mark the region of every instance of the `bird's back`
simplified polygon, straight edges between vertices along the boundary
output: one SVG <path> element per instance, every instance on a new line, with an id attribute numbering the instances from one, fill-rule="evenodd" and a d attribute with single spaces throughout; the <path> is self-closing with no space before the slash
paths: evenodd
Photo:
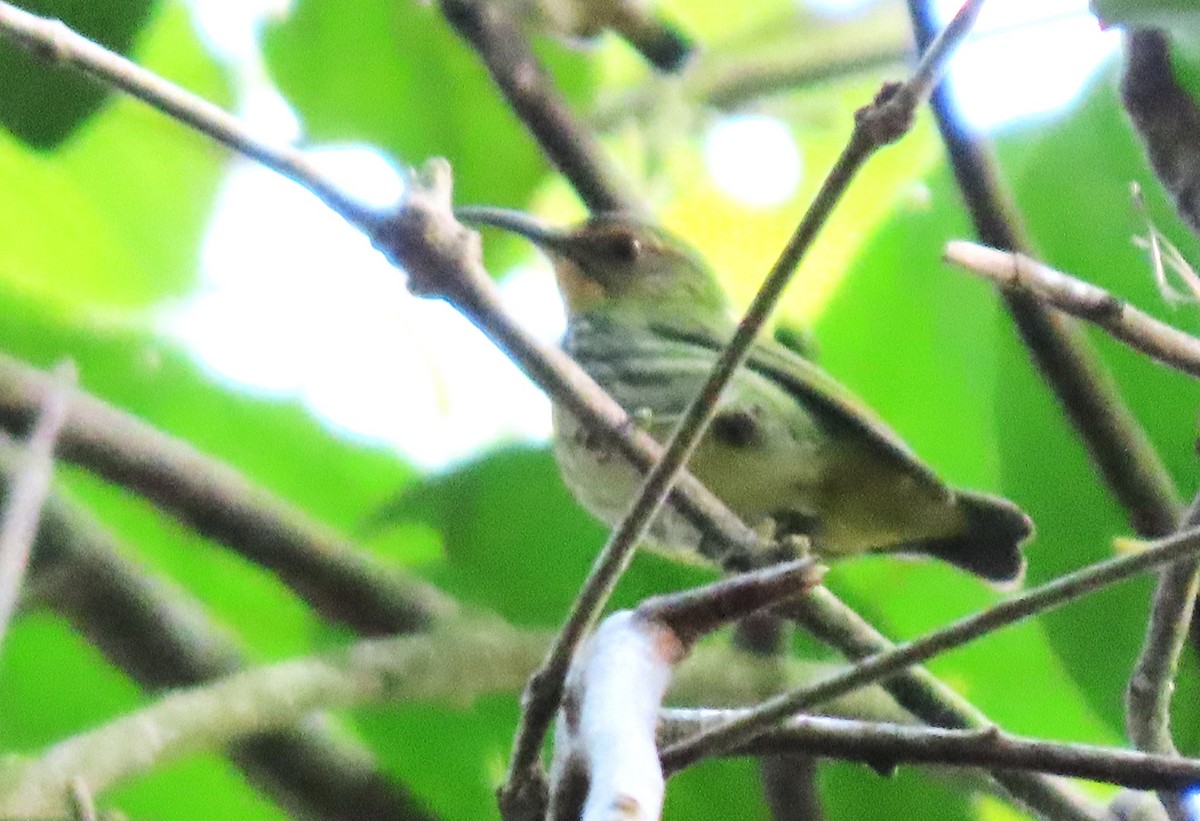
<path id="1" fill-rule="evenodd" d="M 786 530 L 804 531 L 824 554 L 848 554 L 946 536 L 962 526 L 950 492 L 887 427 L 857 405 L 853 397 L 825 373 L 780 345 L 758 345 L 722 397 L 714 423 L 689 465 L 692 472 L 752 526 L 769 517 Z M 665 440 L 709 374 L 724 341 L 720 332 L 690 323 L 681 328 L 659 319 L 642 321 L 602 316 L 574 320 L 566 344 L 569 353 L 656 438 Z M 584 503 L 610 522 L 622 513 L 629 496 L 611 477 L 592 494 L 604 493 L 608 504 Z M 586 461 L 574 465 L 573 486 L 586 488 L 593 483 L 580 473 L 588 469 Z"/>

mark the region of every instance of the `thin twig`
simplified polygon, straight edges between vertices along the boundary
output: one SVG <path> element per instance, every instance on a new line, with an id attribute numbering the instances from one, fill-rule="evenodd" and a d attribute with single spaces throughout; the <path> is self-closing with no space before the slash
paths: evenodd
<path id="1" fill-rule="evenodd" d="M 1006 252 L 964 241 L 951 241 L 945 246 L 944 259 L 1006 288 L 1029 293 L 1063 311 L 1097 326 L 1131 347 L 1162 363 L 1200 379 L 1200 339 L 1168 325 L 1141 311 L 1103 288 L 1052 268 L 1023 254 Z"/>
<path id="2" fill-rule="evenodd" d="M 1027 770 L 1115 784 L 1137 789 L 1181 789 L 1200 782 L 1200 759 L 1188 759 L 1085 744 L 1061 743 L 1020 737 L 992 728 L 964 730 L 924 727 L 818 716 L 797 716 L 730 753 L 735 756 L 758 756 L 771 753 L 794 752 L 863 762 L 883 772 L 895 766 L 914 763 L 961 767 Z M 660 740 L 664 746 L 747 714 L 748 710 L 676 709 L 663 711 L 660 722 Z"/>
<path id="3" fill-rule="evenodd" d="M 729 344 L 722 351 L 709 378 L 682 415 L 663 456 L 645 478 L 639 492 L 593 566 L 576 599 L 544 668 L 532 679 L 523 705 L 525 718 L 519 728 L 504 792 L 523 793 L 527 789 L 516 782 L 535 770 L 538 751 L 562 693 L 562 681 L 580 642 L 593 625 L 678 475 L 694 451 L 713 416 L 719 396 L 742 363 L 800 261 L 858 170 L 876 150 L 900 138 L 909 129 L 916 106 L 928 95 L 945 60 L 969 30 L 981 6 L 981 0 L 966 2 L 935 44 L 930 47 L 907 84 L 885 86 L 873 103 L 857 112 L 851 137 L 737 328 Z"/>
<path id="4" fill-rule="evenodd" d="M 1126 689 L 1126 732 L 1132 744 L 1139 750 L 1166 755 L 1178 755 L 1170 730 L 1170 709 L 1179 662 L 1193 617 L 1200 578 L 1200 560 L 1193 558 L 1170 565 L 1162 571 L 1151 604 L 1146 634 Z M 1185 798 L 1177 791 L 1162 790 L 1159 797 L 1171 818 L 1187 821 L 1190 816 L 1184 809 Z M 1185 515 L 1181 530 L 1200 525 L 1200 495 L 1197 495 Z"/>
<path id="5" fill-rule="evenodd" d="M 594 135 L 579 122 L 531 49 L 521 27 L 504 15 L 503 4 L 468 0 L 440 0 L 443 14 L 455 29 L 478 53 L 498 88 L 537 141 L 549 159 L 571 183 L 591 212 L 644 211 L 640 199 L 604 153 Z"/>
<path id="6" fill-rule="evenodd" d="M 1133 236 L 1133 245 L 1148 250 L 1152 270 L 1161 295 L 1173 307 L 1183 304 L 1195 304 L 1200 302 L 1200 276 L 1188 262 L 1176 245 L 1157 227 L 1147 208 L 1140 184 L 1135 181 L 1130 183 L 1131 199 L 1135 212 L 1143 219 L 1147 232 L 1145 237 Z M 1168 278 L 1168 270 L 1181 279 L 1190 293 L 1182 293 L 1172 286 Z"/>
<path id="7" fill-rule="evenodd" d="M 782 611 L 820 640 L 834 646 L 849 659 L 860 660 L 892 651 L 897 647 L 874 627 L 825 588 L 817 588 Z M 912 666 L 880 683 L 899 705 L 928 724 L 953 729 L 983 729 L 994 725 L 985 714 L 921 666 Z M 1096 821 L 1103 816 L 1103 808 L 1067 782 L 1044 774 L 994 769 L 990 774 L 1012 797 L 1042 817 L 1064 821 Z"/>
<path id="8" fill-rule="evenodd" d="M 39 17 L 0 1 L 0 35 L 45 61 L 71 67 L 109 87 L 120 89 L 224 145 L 301 184 L 347 220 L 360 225 L 370 224 L 376 213 L 318 173 L 301 151 L 256 138 L 239 119 L 216 106 L 73 31 L 60 21 Z"/>
<path id="9" fill-rule="evenodd" d="M 825 699 L 862 685 L 880 680 L 915 663 L 919 663 L 989 633 L 1059 606 L 1143 571 L 1195 555 L 1200 549 L 1200 528 L 1195 528 L 1150 544 L 1144 551 L 1097 563 L 1043 585 L 884 653 L 867 658 L 823 682 L 772 698 L 740 718 L 704 732 L 663 752 L 663 760 L 672 770 L 689 765 L 703 757 L 724 753 L 748 741 L 804 708 L 819 704 Z"/>
<path id="10" fill-rule="evenodd" d="M 25 448 L 22 461 L 13 480 L 8 485 L 0 515 L 0 643 L 3 639 L 18 602 L 31 550 L 38 528 L 44 501 L 49 490 L 54 468 L 54 454 L 57 442 L 67 416 L 67 411 L 76 378 L 74 366 L 69 362 L 58 366 L 53 376 L 54 385 L 46 396 Z"/>

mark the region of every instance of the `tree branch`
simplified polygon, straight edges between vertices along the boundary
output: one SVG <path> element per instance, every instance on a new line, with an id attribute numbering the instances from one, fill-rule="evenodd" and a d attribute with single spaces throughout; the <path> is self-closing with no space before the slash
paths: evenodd
<path id="1" fill-rule="evenodd" d="M 323 616 L 369 635 L 418 629 L 453 604 L 437 590 L 376 562 L 337 534 L 251 482 L 229 466 L 81 391 L 74 394 L 59 441 L 59 456 L 143 496 L 202 535 L 215 540 L 274 572 Z M 0 427 L 23 429 L 54 389 L 53 378 L 0 353 Z"/>
<path id="2" fill-rule="evenodd" d="M 79 508 L 53 493 L 47 498 L 30 569 L 26 601 L 45 604 L 62 616 L 111 662 L 149 692 L 191 685 L 236 672 L 246 661 L 239 645 L 205 618 L 201 605 L 163 580 L 155 578 L 129 560 L 97 522 Z M 334 821 L 429 821 L 416 800 L 384 775 L 369 751 L 314 720 L 303 725 L 245 737 L 226 752 L 253 783 L 283 807 L 304 817 L 318 817 Z M 0 447 L 0 484 L 7 482 L 16 461 L 11 447 Z"/>
<path id="3" fill-rule="evenodd" d="M 1182 505 L 1170 476 L 1147 436 L 1121 398 L 1117 388 L 1072 321 L 1047 310 L 1027 295 L 1008 293 L 1003 298 L 1021 336 L 1042 375 L 1054 393 L 1112 493 L 1127 512 L 1134 529 L 1144 537 L 1158 537 L 1174 531 Z M 945 87 L 935 90 L 930 101 L 961 192 L 981 242 L 997 248 L 1030 254 L 1019 214 L 998 179 L 996 165 L 985 143 L 962 119 Z M 908 0 L 918 43 L 926 42 L 937 29 L 931 5 L 927 0 Z"/>
<path id="4" fill-rule="evenodd" d="M 530 48 L 526 36 L 516 22 L 505 15 L 502 4 L 468 0 L 440 0 L 442 12 L 455 30 L 477 52 L 503 96 L 536 139 L 550 161 L 570 182 L 589 210 L 595 212 L 644 210 L 639 197 L 602 150 L 594 135 L 579 122 Z"/>
<path id="5" fill-rule="evenodd" d="M 1168 325 L 1141 311 L 1103 288 L 1052 268 L 1021 253 L 1010 253 L 963 241 L 951 241 L 945 246 L 944 259 L 1012 291 L 1033 295 L 1058 309 L 1097 326 L 1118 340 L 1162 363 L 1200 379 L 1200 339 Z"/>
<path id="6" fill-rule="evenodd" d="M 913 664 L 921 662 L 1001 628 L 1061 605 L 1143 571 L 1193 556 L 1200 550 L 1200 527 L 1155 542 L 1142 552 L 1119 557 L 1092 565 L 1026 592 L 889 651 L 865 659 L 823 682 L 772 698 L 735 720 L 710 729 L 662 752 L 664 763 L 673 770 L 689 765 L 702 757 L 724 753 L 748 741 L 804 708 L 819 704 L 826 698 L 884 678 Z"/>
<path id="7" fill-rule="evenodd" d="M 810 755 L 860 761 L 883 773 L 903 764 L 935 764 L 944 766 L 1027 770 L 1108 783 L 1138 789 L 1182 789 L 1200 781 L 1200 759 L 1187 759 L 1092 745 L 1059 743 L 1010 735 L 994 727 L 966 730 L 921 727 L 808 715 L 794 717 L 743 746 L 731 751 L 727 755 L 746 756 L 802 752 Z M 662 712 L 659 737 L 664 747 L 747 714 L 750 710 L 675 709 Z"/>
<path id="8" fill-rule="evenodd" d="M 43 506 L 53 476 L 55 447 L 65 421 L 71 390 L 75 381 L 75 369 L 69 362 L 56 367 L 54 388 L 46 396 L 13 478 L 7 485 L 3 507 L 0 511 L 0 640 L 1 644 L 18 602 L 30 555 L 41 517 Z"/>

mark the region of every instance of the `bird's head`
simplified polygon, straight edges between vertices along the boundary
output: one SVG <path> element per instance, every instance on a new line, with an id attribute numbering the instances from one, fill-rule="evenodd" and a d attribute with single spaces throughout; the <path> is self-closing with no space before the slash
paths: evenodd
<path id="1" fill-rule="evenodd" d="M 623 214 L 596 214 L 572 229 L 556 229 L 523 213 L 494 208 L 464 207 L 455 212 L 463 222 L 489 225 L 524 236 L 544 251 L 553 262 L 560 291 L 571 317 L 619 306 L 634 308 L 653 305 L 657 310 L 677 308 L 691 312 L 727 312 L 726 299 L 714 275 L 700 257 L 684 241 L 651 223 Z"/>

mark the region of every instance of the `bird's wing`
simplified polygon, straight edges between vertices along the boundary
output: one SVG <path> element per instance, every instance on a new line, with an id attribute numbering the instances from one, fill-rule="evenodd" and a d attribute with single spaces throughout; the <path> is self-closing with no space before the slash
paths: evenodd
<path id="1" fill-rule="evenodd" d="M 754 344 L 746 364 L 748 368 L 773 381 L 810 410 L 813 417 L 826 427 L 841 428 L 857 435 L 858 440 L 882 458 L 902 468 L 903 472 L 939 488 L 944 487 L 936 475 L 883 420 L 846 388 L 807 359 L 774 341 Z M 727 338 L 702 325 L 679 323 L 656 319 L 652 326 L 654 331 L 666 340 L 702 347 L 718 353 L 725 346 Z"/>

